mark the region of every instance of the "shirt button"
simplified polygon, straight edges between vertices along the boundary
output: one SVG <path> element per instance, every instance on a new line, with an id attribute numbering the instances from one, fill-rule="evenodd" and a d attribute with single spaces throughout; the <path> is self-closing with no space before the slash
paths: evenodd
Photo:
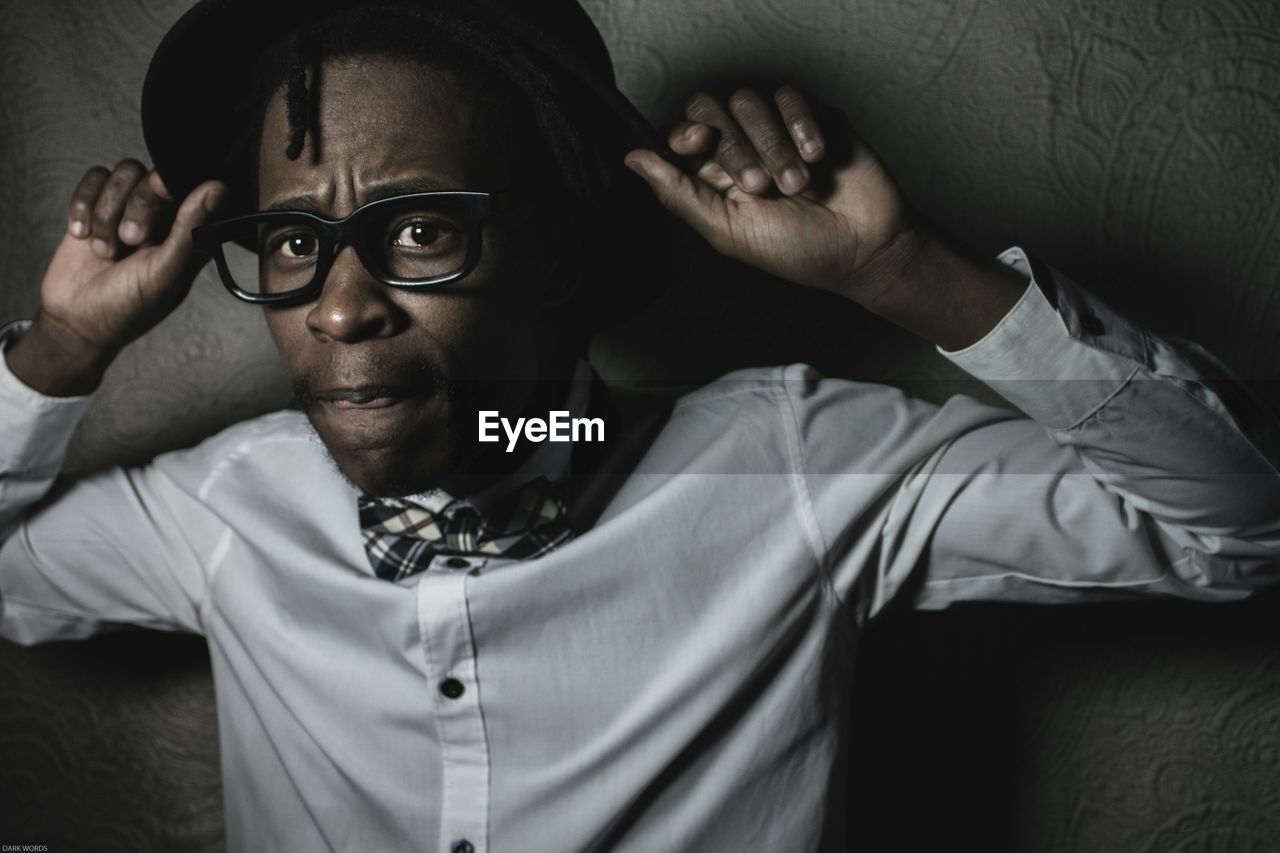
<path id="1" fill-rule="evenodd" d="M 1080 318 L 1082 330 L 1086 333 L 1092 336 L 1099 336 L 1104 334 L 1105 329 L 1101 320 L 1095 315 L 1091 313 L 1086 313 Z"/>
<path id="2" fill-rule="evenodd" d="M 450 849 L 452 853 L 474 853 L 475 849 L 473 844 L 466 839 L 459 839 L 452 844 Z"/>
<path id="3" fill-rule="evenodd" d="M 455 556 L 447 558 L 444 563 L 446 567 L 454 569 L 461 569 L 470 567 L 470 562 L 464 558 Z"/>
<path id="4" fill-rule="evenodd" d="M 440 692 L 448 699 L 456 699 L 462 696 L 465 691 L 465 688 L 462 682 L 454 678 L 447 678 L 440 683 L 439 688 Z"/>

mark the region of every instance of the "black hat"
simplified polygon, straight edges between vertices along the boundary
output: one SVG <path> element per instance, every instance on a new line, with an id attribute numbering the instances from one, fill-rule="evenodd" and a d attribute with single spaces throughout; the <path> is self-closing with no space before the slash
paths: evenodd
<path id="1" fill-rule="evenodd" d="M 174 24 L 156 50 L 145 78 L 141 106 L 143 133 L 151 160 L 173 196 L 180 199 L 201 182 L 215 178 L 226 182 L 231 192 L 224 210 L 229 216 L 252 210 L 249 194 L 250 159 L 247 130 L 253 119 L 250 100 L 254 65 L 266 49 L 300 25 L 345 9 L 359 8 L 359 0 L 201 0 Z M 625 151 L 642 146 L 670 155 L 658 133 L 618 89 L 606 45 L 590 18 L 575 0 L 417 0 L 409 5 L 478 22 L 515 40 L 541 59 L 592 123 L 588 130 L 602 151 L 619 163 Z"/>

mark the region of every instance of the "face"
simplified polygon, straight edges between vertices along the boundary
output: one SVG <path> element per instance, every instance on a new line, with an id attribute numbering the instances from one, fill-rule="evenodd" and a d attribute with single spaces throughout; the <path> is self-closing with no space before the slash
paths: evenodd
<path id="1" fill-rule="evenodd" d="M 341 246 L 319 297 L 303 305 L 267 309 L 267 324 L 292 378 L 299 401 L 342 473 L 362 490 L 375 495 L 405 495 L 442 487 L 452 492 L 479 487 L 514 460 L 493 456 L 495 445 L 476 442 L 477 409 L 496 409 L 502 416 L 522 416 L 552 383 L 536 380 L 564 373 L 547 320 L 545 266 L 516 236 L 517 222 L 500 214 L 484 226 L 482 254 L 477 268 L 464 278 L 423 293 L 386 286 L 369 275 L 350 246 Z M 325 62 L 318 77 L 318 140 L 310 131 L 299 159 L 287 159 L 288 122 L 282 92 L 267 105 L 259 157 L 259 210 L 282 206 L 337 219 L 378 198 L 432 190 L 502 190 L 517 178 L 501 105 L 484 96 L 457 75 L 404 60 L 362 57 Z"/>

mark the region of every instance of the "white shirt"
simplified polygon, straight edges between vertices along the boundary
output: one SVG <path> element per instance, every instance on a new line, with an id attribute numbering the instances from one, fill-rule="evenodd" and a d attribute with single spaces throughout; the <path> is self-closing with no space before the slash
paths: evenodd
<path id="1" fill-rule="evenodd" d="M 823 378 L 805 364 L 738 370 L 684 396 L 590 530 L 537 560 L 470 559 L 465 569 L 431 568 L 403 586 L 376 579 L 362 549 L 354 489 L 334 469 L 300 413 L 281 412 L 237 425 L 187 451 L 165 454 L 143 468 L 111 470 L 68 485 L 32 513 L 52 482 L 86 400 L 44 398 L 0 366 L 0 633 L 21 643 L 84 636 L 120 623 L 201 633 L 208 639 L 216 685 L 230 851 L 367 851 L 432 850 L 521 851 L 619 850 L 798 851 L 843 848 L 844 719 L 853 658 L 862 626 L 890 602 L 932 609 L 975 598 L 1048 602 L 1142 593 L 1224 601 L 1276 578 L 1280 539 L 1276 426 L 1197 349 L 1164 341 L 1125 321 L 1060 275 L 1051 274 L 1056 310 L 1035 283 L 985 339 L 947 357 L 1004 394 L 1032 419 L 961 396 L 937 407 L 882 386 Z M 438 688 L 446 678 L 461 682 L 462 695 L 448 699 Z M 1000 257 L 1030 274 L 1026 258 L 1014 248 Z"/>

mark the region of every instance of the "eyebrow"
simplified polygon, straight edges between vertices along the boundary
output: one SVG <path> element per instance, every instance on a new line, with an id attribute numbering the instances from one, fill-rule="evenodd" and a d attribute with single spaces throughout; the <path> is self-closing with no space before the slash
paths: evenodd
<path id="1" fill-rule="evenodd" d="M 417 193 L 432 192 L 459 188 L 446 185 L 431 178 L 424 177 L 405 181 L 392 181 L 373 185 L 367 188 L 361 204 L 365 204 L 382 199 Z M 298 210 L 319 215 L 327 214 L 316 195 L 309 193 L 278 200 L 262 210 L 266 211 L 289 210 Z"/>

